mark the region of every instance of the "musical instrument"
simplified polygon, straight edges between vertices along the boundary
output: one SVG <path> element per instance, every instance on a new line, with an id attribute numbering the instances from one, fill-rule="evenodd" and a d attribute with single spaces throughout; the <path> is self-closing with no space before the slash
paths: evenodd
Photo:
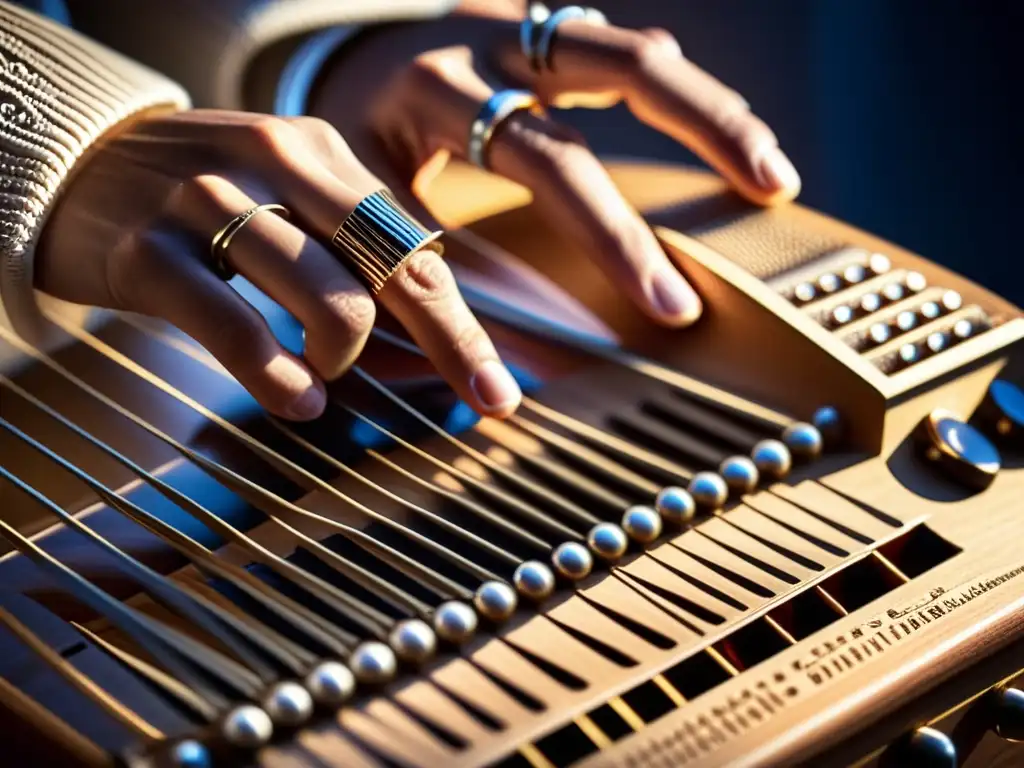
<path id="1" fill-rule="evenodd" d="M 0 345 L 30 361 L 18 374 L 0 379 L 0 532 L 13 549 L 0 563 L 0 722 L 7 764 L 172 766 L 664 766 L 1024 766 L 1024 628 L 1022 316 L 1010 303 L 925 259 L 803 207 L 752 210 L 706 173 L 619 163 L 612 174 L 704 296 L 706 316 L 686 331 L 655 330 L 582 255 L 539 224 L 518 189 L 460 167 L 437 183 L 435 209 L 448 226 L 464 224 L 530 263 L 531 273 L 495 259 L 464 274 L 467 294 L 511 362 L 541 376 L 515 418 L 473 422 L 405 340 L 385 332 L 332 393 L 329 413 L 311 426 L 270 421 L 204 351 L 173 329 L 128 316 L 91 333 L 67 326 L 77 343 L 49 357 L 2 335 Z"/>

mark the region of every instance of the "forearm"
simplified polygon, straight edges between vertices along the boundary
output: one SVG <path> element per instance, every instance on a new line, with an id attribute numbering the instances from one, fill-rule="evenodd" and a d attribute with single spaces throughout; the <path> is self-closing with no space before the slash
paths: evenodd
<path id="1" fill-rule="evenodd" d="M 129 117 L 151 109 L 177 109 L 187 105 L 187 95 L 172 81 L 52 21 L 5 2 L 0 2 L 0 88 L 3 102 L 0 117 L 0 321 L 30 341 L 41 341 L 46 334 L 33 288 L 33 255 L 50 213 L 79 162 L 98 140 Z"/>

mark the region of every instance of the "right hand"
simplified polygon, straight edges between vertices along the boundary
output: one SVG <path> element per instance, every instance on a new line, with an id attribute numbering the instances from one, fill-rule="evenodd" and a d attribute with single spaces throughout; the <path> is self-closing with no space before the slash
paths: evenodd
<path id="1" fill-rule="evenodd" d="M 373 296 L 324 244 L 363 197 L 385 186 L 355 158 L 342 137 L 325 122 L 312 118 L 282 119 L 250 113 L 195 110 L 171 115 L 144 117 L 102 141 L 76 171 L 44 229 L 34 270 L 36 288 L 64 300 L 164 318 L 198 341 L 271 413 L 297 421 L 316 418 L 326 403 L 324 383 L 340 376 L 358 357 L 374 324 L 376 308 Z M 435 251 L 423 249 L 408 258 L 377 295 L 382 305 L 402 323 L 458 394 L 480 413 L 502 417 L 514 411 L 521 394 L 490 340 L 461 297 L 449 268 Z M 292 211 L 290 221 L 269 212 L 257 214 L 232 240 L 226 256 L 231 266 L 294 315 L 307 330 L 303 360 L 284 350 L 258 312 L 210 270 L 207 262 L 211 237 L 235 216 L 261 203 L 280 203 Z"/>

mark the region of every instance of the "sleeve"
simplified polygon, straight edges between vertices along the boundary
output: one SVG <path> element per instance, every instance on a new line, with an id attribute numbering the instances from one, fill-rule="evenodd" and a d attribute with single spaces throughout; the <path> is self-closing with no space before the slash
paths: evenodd
<path id="1" fill-rule="evenodd" d="M 36 294 L 33 288 L 33 254 L 48 216 L 77 163 L 102 135 L 129 117 L 150 109 L 180 109 L 188 106 L 188 95 L 174 82 L 82 36 L 60 24 L 0 0 L 0 324 L 12 328 L 29 342 L 45 345 L 46 327 L 37 302 L 53 302 L 57 308 L 72 311 L 70 306 Z"/>
<path id="2" fill-rule="evenodd" d="M 135 0 L 66 0 L 76 29 L 174 78 L 188 90 L 197 106 L 230 109 L 257 109 L 270 112 L 275 88 L 292 54 L 311 36 L 338 26 L 422 19 L 443 16 L 456 4 L 455 0 L 163 0 L 154 3 Z M 263 98 L 251 98 L 251 89 L 267 95 Z"/>
<path id="3" fill-rule="evenodd" d="M 311 90 L 326 62 L 348 41 L 358 34 L 360 27 L 353 25 L 337 26 L 310 36 L 297 45 L 287 60 L 275 81 L 272 76 L 277 73 L 269 73 L 268 83 L 273 86 L 271 110 L 275 114 L 282 116 L 298 116 L 306 114 Z"/>

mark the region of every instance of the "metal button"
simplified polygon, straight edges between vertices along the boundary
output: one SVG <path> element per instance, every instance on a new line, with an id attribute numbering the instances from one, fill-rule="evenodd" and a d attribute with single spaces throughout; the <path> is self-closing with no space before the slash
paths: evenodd
<path id="1" fill-rule="evenodd" d="M 995 696 L 993 729 L 997 735 L 1006 740 L 1017 742 L 1024 742 L 1024 690 L 1013 688 L 1004 688 L 994 692 Z"/>
<path id="2" fill-rule="evenodd" d="M 877 275 L 887 273 L 891 268 L 891 262 L 889 258 L 882 254 L 876 253 L 870 256 L 868 264 L 869 269 Z"/>
<path id="3" fill-rule="evenodd" d="M 916 344 L 910 343 L 902 345 L 898 352 L 899 361 L 901 365 L 906 366 L 912 365 L 918 362 L 922 357 L 920 349 Z"/>
<path id="4" fill-rule="evenodd" d="M 958 292 L 951 290 L 947 290 L 939 300 L 945 312 L 953 312 L 961 308 L 963 304 L 962 296 Z"/>
<path id="5" fill-rule="evenodd" d="M 879 310 L 882 305 L 881 297 L 876 293 L 868 293 L 863 296 L 860 301 L 859 304 L 861 312 L 865 314 L 870 314 Z"/>
<path id="6" fill-rule="evenodd" d="M 817 296 L 817 292 L 813 284 L 806 282 L 799 284 L 794 288 L 793 295 L 794 300 L 799 303 L 808 303 L 814 300 Z"/>
<path id="7" fill-rule="evenodd" d="M 836 292 L 842 286 L 842 282 L 838 275 L 831 273 L 825 273 L 819 277 L 817 283 L 822 292 L 828 294 Z"/>
<path id="8" fill-rule="evenodd" d="M 843 326 L 848 323 L 853 319 L 854 315 L 852 308 L 846 305 L 839 305 L 832 310 L 830 317 L 831 325 L 835 327 Z"/>
<path id="9" fill-rule="evenodd" d="M 917 293 L 924 290 L 927 286 L 927 279 L 920 272 L 911 272 L 906 275 L 905 282 L 906 288 L 913 293 Z"/>
<path id="10" fill-rule="evenodd" d="M 1001 457 L 997 449 L 982 432 L 961 420 L 949 411 L 938 409 L 929 414 L 920 424 L 915 436 L 926 460 L 935 465 L 942 474 L 967 487 L 977 490 L 982 490 L 990 485 L 1001 468 Z"/>
<path id="11" fill-rule="evenodd" d="M 907 294 L 903 285 L 897 282 L 887 284 L 883 287 L 882 292 L 883 297 L 890 303 L 899 301 Z"/>
<path id="12" fill-rule="evenodd" d="M 955 745 L 949 736 L 933 728 L 921 727 L 892 744 L 879 760 L 879 768 L 953 768 L 957 768 L 959 762 Z"/>
<path id="13" fill-rule="evenodd" d="M 948 346 L 949 338 L 947 333 L 940 331 L 936 331 L 927 336 L 925 343 L 931 353 L 936 354 L 944 350 Z"/>
<path id="14" fill-rule="evenodd" d="M 906 332 L 912 330 L 918 323 L 917 315 L 913 312 L 908 310 L 899 313 L 896 318 L 896 325 L 901 332 Z"/>
<path id="15" fill-rule="evenodd" d="M 952 329 L 952 336 L 958 341 L 965 340 L 974 334 L 974 324 L 969 320 L 965 319 L 961 319 L 955 323 Z"/>
<path id="16" fill-rule="evenodd" d="M 843 275 L 844 280 L 849 284 L 856 284 L 862 282 L 867 277 L 867 270 L 862 264 L 853 264 L 845 268 Z"/>
<path id="17" fill-rule="evenodd" d="M 886 343 L 891 337 L 891 330 L 887 324 L 883 323 L 876 323 L 869 328 L 868 333 L 868 338 L 871 343 L 877 346 Z"/>

